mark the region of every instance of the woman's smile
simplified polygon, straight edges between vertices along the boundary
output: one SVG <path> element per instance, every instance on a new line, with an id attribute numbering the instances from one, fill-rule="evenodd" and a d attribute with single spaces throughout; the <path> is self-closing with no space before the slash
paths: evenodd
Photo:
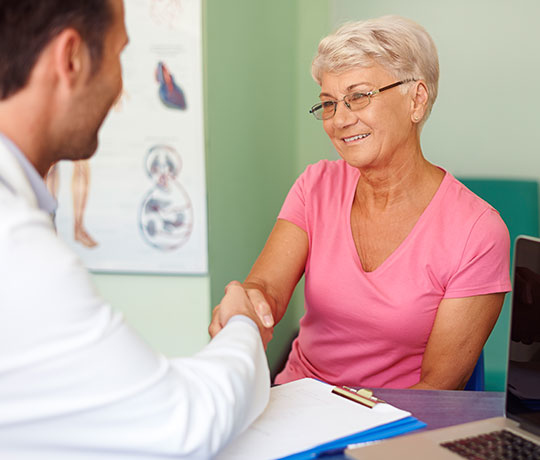
<path id="1" fill-rule="evenodd" d="M 365 139 L 369 136 L 370 136 L 370 133 L 366 133 L 362 134 L 359 134 L 348 137 L 345 137 L 341 139 L 347 144 L 357 143 L 357 141 L 361 141 Z"/>

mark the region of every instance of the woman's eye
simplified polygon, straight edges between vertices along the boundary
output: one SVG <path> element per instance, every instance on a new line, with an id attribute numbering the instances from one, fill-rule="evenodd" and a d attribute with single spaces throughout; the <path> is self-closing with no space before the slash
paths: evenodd
<path id="1" fill-rule="evenodd" d="M 350 101 L 358 101 L 366 97 L 368 95 L 364 93 L 354 93 L 350 95 L 349 98 Z"/>

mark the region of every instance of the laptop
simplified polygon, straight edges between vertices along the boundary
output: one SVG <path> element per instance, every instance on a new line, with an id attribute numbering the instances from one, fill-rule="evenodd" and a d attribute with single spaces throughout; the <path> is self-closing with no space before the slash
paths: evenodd
<path id="1" fill-rule="evenodd" d="M 523 458 L 540 458 L 540 239 L 522 236 L 516 239 L 514 257 L 513 284 L 509 348 L 507 363 L 507 379 L 505 397 L 505 416 L 492 418 L 396 438 L 372 445 L 346 450 L 347 457 L 358 459 L 384 459 L 399 458 L 400 460 L 421 458 L 457 460 L 461 458 L 522 458 L 517 455 L 503 455 L 504 448 L 494 447 L 498 445 L 511 445 L 513 449 L 524 449 Z M 476 449 L 483 446 L 491 456 L 471 453 Z"/>

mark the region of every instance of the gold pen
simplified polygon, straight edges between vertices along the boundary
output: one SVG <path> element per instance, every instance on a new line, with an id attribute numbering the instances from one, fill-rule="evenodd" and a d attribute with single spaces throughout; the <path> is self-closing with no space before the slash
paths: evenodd
<path id="1" fill-rule="evenodd" d="M 372 408 L 379 403 L 383 403 L 386 402 L 374 396 L 372 391 L 367 389 L 362 389 L 356 390 L 346 386 L 341 387 L 334 387 L 331 392 L 333 393 L 359 403 L 367 407 Z"/>

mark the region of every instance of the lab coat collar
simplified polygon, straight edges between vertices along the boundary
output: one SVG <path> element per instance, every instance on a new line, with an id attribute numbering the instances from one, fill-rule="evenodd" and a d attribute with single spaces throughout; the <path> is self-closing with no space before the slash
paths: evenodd
<path id="1" fill-rule="evenodd" d="M 27 203 L 35 208 L 46 208 L 42 210 L 52 214 L 56 209 L 56 200 L 47 192 L 44 182 L 38 183 L 36 179 L 33 188 L 29 175 L 25 170 L 21 162 L 12 150 L 17 148 L 14 144 L 8 145 L 10 141 L 0 133 L 0 181 L 6 185 L 11 192 L 24 198 Z M 42 195 L 42 199 L 38 201 L 38 194 Z M 45 206 L 39 206 L 45 202 Z M 30 163 L 29 167 L 34 168 Z"/>

